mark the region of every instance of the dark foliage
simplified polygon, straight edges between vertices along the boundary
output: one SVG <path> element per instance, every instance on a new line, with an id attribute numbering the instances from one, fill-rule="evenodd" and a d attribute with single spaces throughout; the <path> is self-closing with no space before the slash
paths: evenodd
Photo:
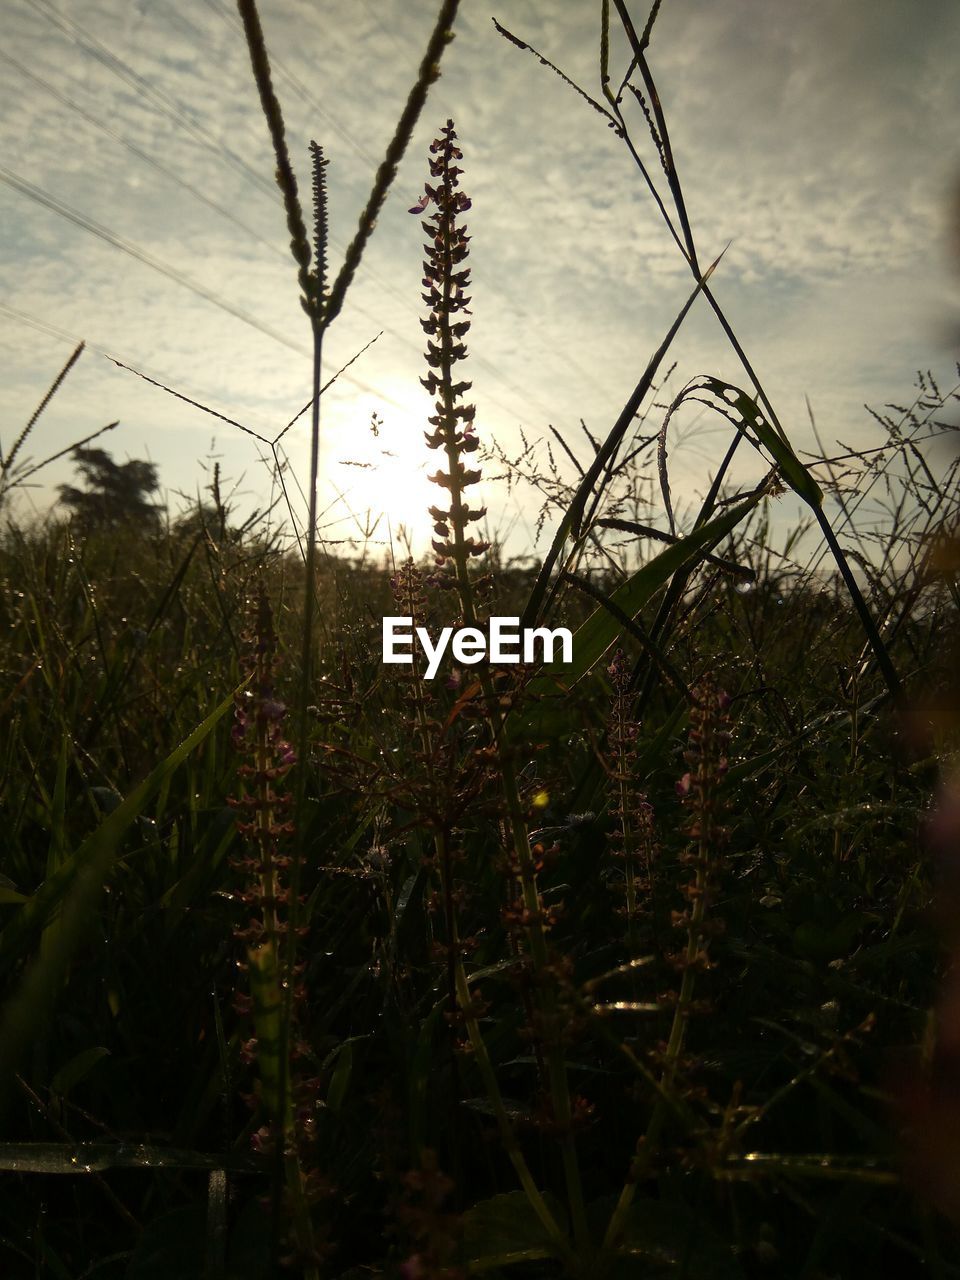
<path id="1" fill-rule="evenodd" d="M 85 487 L 81 488 L 66 484 L 58 486 L 60 501 L 71 513 L 78 528 L 85 532 L 97 529 L 115 529 L 130 525 L 149 530 L 158 528 L 162 510 L 156 500 L 159 484 L 156 464 L 141 460 L 130 460 L 119 464 L 103 449 L 90 446 L 75 448 L 72 455 Z"/>

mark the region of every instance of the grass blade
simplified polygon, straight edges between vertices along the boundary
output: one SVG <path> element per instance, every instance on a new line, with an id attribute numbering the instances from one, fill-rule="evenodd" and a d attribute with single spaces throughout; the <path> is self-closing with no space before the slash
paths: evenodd
<path id="1" fill-rule="evenodd" d="M 733 530 L 764 497 L 764 490 L 758 490 L 709 522 L 667 548 L 642 567 L 609 597 L 619 612 L 632 618 L 675 573 L 686 567 Z M 573 660 L 571 664 L 551 663 L 544 666 L 528 687 L 532 695 L 555 692 L 558 678 L 569 687 L 592 669 L 621 634 L 621 625 L 606 606 L 600 606 L 578 630 L 573 637 Z"/>
<path id="2" fill-rule="evenodd" d="M 32 933 L 48 920 L 54 910 L 62 903 L 58 927 L 45 953 L 28 969 L 17 992 L 10 999 L 0 1020 L 0 1109 L 20 1057 L 45 1012 L 69 962 L 92 919 L 102 884 L 118 856 L 120 841 L 173 771 L 188 758 L 233 706 L 232 692 L 102 823 L 23 906 L 0 937 L 0 955 L 24 950 Z"/>
<path id="3" fill-rule="evenodd" d="M 528 628 L 533 627 L 540 615 L 547 592 L 551 574 L 569 538 L 579 539 L 581 532 L 581 520 L 591 493 L 609 460 L 621 443 L 643 400 L 653 383 L 656 372 L 700 291 L 717 264 L 718 258 L 705 275 L 701 278 L 681 309 L 659 347 L 652 356 L 628 401 L 580 483 L 555 535 L 521 619 L 521 627 Z"/>

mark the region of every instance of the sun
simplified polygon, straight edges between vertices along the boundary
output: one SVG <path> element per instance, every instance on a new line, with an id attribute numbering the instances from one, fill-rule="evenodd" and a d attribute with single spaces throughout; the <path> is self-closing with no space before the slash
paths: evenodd
<path id="1" fill-rule="evenodd" d="M 424 444 L 424 406 L 395 394 L 387 404 L 370 396 L 360 397 L 329 425 L 319 492 L 320 534 L 326 540 L 391 548 L 396 556 L 409 549 L 415 557 L 429 552 L 433 522 L 427 509 L 441 501 L 444 493 L 427 477 L 442 466 L 442 459 Z"/>

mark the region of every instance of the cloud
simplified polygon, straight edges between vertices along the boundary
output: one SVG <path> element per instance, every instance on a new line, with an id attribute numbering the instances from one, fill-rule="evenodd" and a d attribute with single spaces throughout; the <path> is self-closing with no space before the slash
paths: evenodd
<path id="1" fill-rule="evenodd" d="M 913 0 L 814 0 L 787 10 L 755 0 L 674 0 L 659 18 L 650 51 L 695 229 L 707 257 L 730 242 L 715 288 L 799 444 L 810 444 L 803 397 L 810 395 L 827 436 L 866 441 L 873 429 L 860 405 L 902 396 L 915 368 L 946 362 L 940 339 L 948 290 L 945 210 L 960 158 L 954 135 L 960 92 L 950 52 L 960 36 L 960 11 L 948 0 L 929 0 L 920 16 Z M 495 34 L 493 14 L 597 94 L 597 13 L 589 6 L 516 0 L 501 10 L 465 4 L 453 44 L 327 353 L 332 371 L 383 328 L 384 336 L 330 394 L 325 411 L 331 442 L 365 426 L 377 401 L 417 442 L 420 229 L 406 210 L 423 187 L 426 145 L 448 114 L 455 117 L 464 146 L 474 269 L 473 381 L 482 430 L 513 448 L 519 427 L 542 434 L 549 423 L 580 436 L 580 416 L 599 434 L 610 425 L 693 282 L 621 142 L 557 77 Z M 278 198 L 270 182 L 273 162 L 232 5 L 127 5 L 120 0 L 12 0 L 5 14 L 6 50 L 62 95 L 9 69 L 0 88 L 0 135 L 5 165 L 296 344 L 307 341 Z M 307 362 L 295 352 L 2 186 L 0 269 L 6 305 L 110 350 L 258 429 L 282 425 L 307 397 Z M 418 64 L 437 5 L 393 0 L 274 0 L 262 13 L 293 154 L 308 192 L 307 143 L 314 136 L 328 148 L 333 264 L 340 260 Z M 52 448 L 111 416 L 123 418 L 123 448 L 138 457 L 149 448 L 172 487 L 194 488 L 199 454 L 214 433 L 225 464 L 257 491 L 259 466 L 249 440 L 90 356 L 42 425 Z M 0 311 L 5 373 L 0 399 L 6 423 L 24 421 L 68 349 Z M 745 377 L 702 302 L 681 332 L 676 386 L 698 372 Z M 676 485 L 694 492 L 714 454 L 676 453 Z M 111 131 L 174 171 L 197 190 L 180 186 L 60 100 L 65 95 Z M 656 181 L 665 186 L 637 107 L 629 119 Z M 290 435 L 294 463 L 305 461 L 305 432 Z M 615 35 L 612 67 L 622 73 L 628 51 Z M 226 208 L 248 229 L 222 218 L 196 191 Z"/>

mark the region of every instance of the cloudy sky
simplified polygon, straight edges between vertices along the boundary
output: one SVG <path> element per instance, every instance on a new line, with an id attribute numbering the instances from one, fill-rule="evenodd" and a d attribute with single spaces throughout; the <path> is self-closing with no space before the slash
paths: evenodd
<path id="1" fill-rule="evenodd" d="M 0 65 L 0 438 L 7 448 L 80 337 L 89 348 L 29 442 L 37 458 L 117 418 L 121 425 L 103 441 L 119 458 L 152 458 L 174 505 L 203 487 L 214 456 L 245 509 L 271 501 L 270 473 L 257 440 L 167 396 L 105 360 L 104 351 L 262 433 L 273 437 L 309 396 L 309 338 L 288 253 L 268 142 L 234 8 L 224 0 L 4 0 Z M 949 234 L 960 174 L 960 4 L 945 0 L 664 0 L 650 51 L 703 259 L 729 245 L 714 287 L 798 448 L 813 446 L 804 399 L 808 395 L 826 442 L 880 443 L 863 403 L 907 402 L 916 368 L 950 381 L 960 278 Z M 474 323 L 469 345 L 480 433 L 511 452 L 555 426 L 581 450 L 581 417 L 596 435 L 608 429 L 690 288 L 689 272 L 658 218 L 622 142 L 558 79 L 495 32 L 493 16 L 598 94 L 598 0 L 464 0 L 455 38 L 349 300 L 326 346 L 330 373 L 383 333 L 325 397 L 322 451 L 324 534 L 331 539 L 361 536 L 367 510 L 389 505 L 393 521 L 422 531 L 426 485 L 419 328 L 420 225 L 406 211 L 423 190 L 426 146 L 449 114 L 460 132 L 471 211 Z M 420 60 L 437 8 L 436 0 L 261 0 L 261 12 L 303 188 L 309 190 L 308 141 L 315 137 L 327 150 L 333 263 L 337 266 Z M 710 312 L 699 303 L 675 346 L 674 391 L 699 372 L 743 380 Z M 682 498 L 702 492 L 727 440 L 707 429 L 671 449 L 673 490 Z M 535 498 L 488 489 L 487 503 L 516 555 L 534 551 Z M 287 435 L 293 483 L 305 473 L 308 431 L 302 422 Z M 72 471 L 67 461 L 53 466 L 29 499 L 41 509 Z M 617 81 L 625 68 L 623 45 L 614 41 L 612 71 Z"/>

